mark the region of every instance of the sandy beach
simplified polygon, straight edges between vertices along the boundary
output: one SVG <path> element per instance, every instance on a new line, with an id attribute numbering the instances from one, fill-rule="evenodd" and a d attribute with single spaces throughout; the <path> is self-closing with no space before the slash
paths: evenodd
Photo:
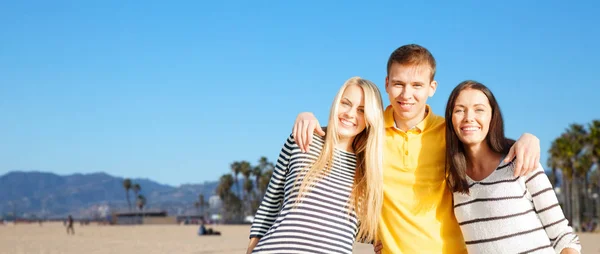
<path id="1" fill-rule="evenodd" d="M 84 253 L 89 254 L 112 253 L 143 253 L 147 254 L 156 253 L 219 253 L 223 254 L 244 253 L 247 243 L 247 238 L 250 226 L 240 225 L 215 226 L 214 229 L 221 232 L 222 236 L 206 236 L 200 237 L 196 235 L 197 225 L 150 225 L 128 226 L 114 226 L 90 224 L 85 226 L 75 224 L 75 235 L 67 235 L 66 230 L 62 223 L 44 223 L 43 225 L 33 224 L 9 224 L 0 226 L 0 253 L 20 254 L 24 253 L 49 254 L 74 254 Z M 600 253 L 600 234 L 580 234 L 584 250 L 583 253 Z M 357 244 L 354 253 L 373 253 L 371 245 Z"/>

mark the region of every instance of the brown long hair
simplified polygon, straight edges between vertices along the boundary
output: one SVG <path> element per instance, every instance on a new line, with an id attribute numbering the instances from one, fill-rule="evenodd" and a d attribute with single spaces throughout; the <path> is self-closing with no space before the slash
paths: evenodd
<path id="1" fill-rule="evenodd" d="M 452 192 L 457 192 L 469 194 L 469 185 L 466 178 L 467 164 L 467 159 L 463 144 L 458 137 L 452 121 L 452 117 L 454 106 L 458 97 L 462 91 L 469 89 L 479 90 L 488 98 L 492 111 L 492 115 L 488 133 L 486 137 L 486 141 L 491 150 L 495 152 L 504 154 L 508 153 L 514 141 L 506 138 L 504 132 L 504 123 L 500 108 L 492 92 L 484 85 L 476 81 L 470 80 L 462 82 L 454 88 L 448 100 L 445 113 L 446 125 L 446 168 L 447 182 L 449 187 Z"/>

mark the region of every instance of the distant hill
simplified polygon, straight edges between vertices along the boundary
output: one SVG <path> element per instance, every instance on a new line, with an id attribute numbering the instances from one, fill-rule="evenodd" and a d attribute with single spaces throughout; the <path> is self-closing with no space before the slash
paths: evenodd
<path id="1" fill-rule="evenodd" d="M 71 214 L 77 217 L 89 216 L 90 210 L 102 205 L 107 205 L 113 210 L 127 210 L 125 191 L 122 185 L 123 178 L 111 176 L 105 173 L 77 174 L 63 176 L 45 172 L 28 172 L 16 171 L 0 176 L 0 216 L 14 213 L 21 215 L 44 217 L 61 217 Z M 140 184 L 141 192 L 147 199 L 147 208 L 151 210 L 166 210 L 171 214 L 178 214 L 195 213 L 194 202 L 198 200 L 199 194 L 204 194 L 206 202 L 213 194 L 218 182 L 206 182 L 202 184 L 188 184 L 177 187 L 161 184 L 148 179 L 132 179 L 132 182 Z M 134 192 L 130 192 L 130 199 L 133 206 L 135 203 Z"/>

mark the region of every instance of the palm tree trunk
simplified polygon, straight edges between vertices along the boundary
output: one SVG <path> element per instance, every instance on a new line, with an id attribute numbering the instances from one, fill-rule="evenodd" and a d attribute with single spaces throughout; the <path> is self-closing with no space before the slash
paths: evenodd
<path id="1" fill-rule="evenodd" d="M 571 222 L 572 222 L 571 202 L 570 203 L 571 185 L 571 180 L 563 174 L 563 192 L 562 194 L 563 198 L 564 212 L 567 219 Z"/>
<path id="2" fill-rule="evenodd" d="M 128 208 L 131 213 L 131 204 L 129 195 L 129 191 L 127 189 L 126 194 L 126 199 L 128 204 Z"/>
<path id="3" fill-rule="evenodd" d="M 593 216 L 593 206 L 594 204 L 591 195 L 592 190 L 589 181 L 587 174 L 583 177 L 584 181 L 584 194 L 583 199 L 585 210 L 584 215 L 584 221 L 592 220 Z"/>
<path id="4" fill-rule="evenodd" d="M 600 219 L 600 187 L 595 187 L 595 193 L 594 197 L 595 205 L 596 218 L 599 219 Z"/>
<path id="5" fill-rule="evenodd" d="M 240 191 L 238 178 L 237 175 L 234 177 L 235 181 L 236 191 L 240 198 L 242 197 L 242 195 Z"/>
<path id="6" fill-rule="evenodd" d="M 581 215 L 579 191 L 580 188 L 579 179 L 577 176 L 573 176 L 572 185 L 571 202 L 572 200 L 572 214 L 573 218 L 572 223 L 573 228 L 576 232 L 580 232 L 581 228 L 581 219 L 580 221 Z"/>

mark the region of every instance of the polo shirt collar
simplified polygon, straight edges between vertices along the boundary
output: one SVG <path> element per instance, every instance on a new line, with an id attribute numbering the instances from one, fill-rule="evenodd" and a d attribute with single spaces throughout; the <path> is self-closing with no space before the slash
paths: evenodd
<path id="1" fill-rule="evenodd" d="M 420 133 L 427 129 L 431 124 L 432 113 L 431 109 L 429 105 L 426 105 L 426 115 L 424 119 L 416 125 L 409 130 L 414 130 Z M 394 119 L 394 113 L 392 105 L 389 105 L 386 109 L 384 113 L 385 128 L 394 128 L 400 130 L 396 126 Z"/>

